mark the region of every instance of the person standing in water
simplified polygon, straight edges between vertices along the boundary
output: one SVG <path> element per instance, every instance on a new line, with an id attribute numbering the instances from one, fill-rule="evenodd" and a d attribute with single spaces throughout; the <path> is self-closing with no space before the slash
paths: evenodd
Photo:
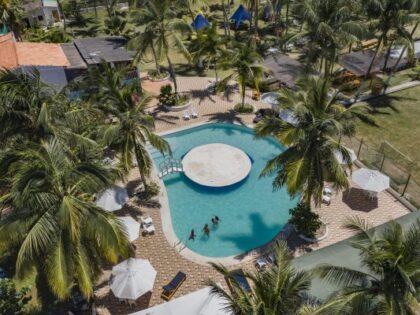
<path id="1" fill-rule="evenodd" d="M 203 230 L 204 234 L 207 236 L 209 236 L 210 232 L 210 230 L 208 224 L 205 224 Z"/>
<path id="2" fill-rule="evenodd" d="M 189 240 L 193 240 L 194 241 L 196 236 L 195 233 L 194 229 L 192 229 L 190 233 Z"/>

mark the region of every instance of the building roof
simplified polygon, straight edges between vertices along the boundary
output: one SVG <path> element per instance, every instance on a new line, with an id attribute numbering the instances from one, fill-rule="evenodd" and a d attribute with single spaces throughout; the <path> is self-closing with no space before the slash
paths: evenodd
<path id="1" fill-rule="evenodd" d="M 19 42 L 15 42 L 12 35 L 10 33 L 0 37 L 0 68 L 11 69 L 21 66 L 54 66 L 65 67 L 70 65 L 60 45 L 59 44 L 41 43 Z"/>
<path id="2" fill-rule="evenodd" d="M 109 63 L 110 62 L 129 62 L 133 60 L 135 55 L 135 51 L 128 51 L 125 47 L 126 39 L 122 37 L 104 37 L 102 38 L 84 38 L 75 40 L 74 43 L 80 54 L 84 60 L 88 65 L 99 64 L 104 61 Z"/>
<path id="3" fill-rule="evenodd" d="M 65 43 L 60 45 L 64 53 L 65 54 L 70 65 L 66 68 L 73 69 L 82 69 L 87 68 L 87 66 L 76 47 L 73 43 Z"/>
<path id="4" fill-rule="evenodd" d="M 15 68 L 18 65 L 17 56 L 12 33 L 11 33 L 1 36 L 0 37 L 0 68 L 9 69 Z"/>
<path id="5" fill-rule="evenodd" d="M 295 86 L 295 82 L 298 77 L 303 71 L 303 66 L 300 62 L 285 55 L 280 53 L 267 55 L 264 60 L 264 66 L 275 79 L 285 84 L 287 87 L 292 88 Z"/>
<path id="6" fill-rule="evenodd" d="M 342 55 L 339 61 L 340 65 L 357 76 L 364 76 L 367 72 L 374 55 L 374 51 L 369 49 L 370 50 L 363 50 Z M 382 54 L 378 55 L 371 69 L 370 73 L 377 73 L 382 71 L 385 63 L 385 56 Z M 397 62 L 398 58 L 393 58 L 391 55 L 388 60 L 386 69 L 388 70 L 393 68 Z M 406 59 L 403 57 L 399 66 L 402 67 L 406 63 Z"/>
<path id="7" fill-rule="evenodd" d="M 328 264 L 345 267 L 366 272 L 367 271 L 361 263 L 358 250 L 351 246 L 351 242 L 354 241 L 354 237 L 342 241 L 306 254 L 297 258 L 293 259 L 293 265 L 299 270 L 309 270 L 321 264 Z M 324 300 L 338 288 L 329 283 L 318 278 L 314 278 L 311 285 L 310 294 L 320 300 Z M 418 220 L 420 219 L 420 211 L 415 211 L 395 220 L 398 223 L 405 229 L 407 229 Z M 375 228 L 380 232 L 390 224 L 389 222 Z"/>

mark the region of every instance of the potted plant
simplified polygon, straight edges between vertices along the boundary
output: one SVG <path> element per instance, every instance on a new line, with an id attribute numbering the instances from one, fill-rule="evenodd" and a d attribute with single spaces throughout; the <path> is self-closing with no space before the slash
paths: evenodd
<path id="1" fill-rule="evenodd" d="M 292 224 L 299 235 L 299 237 L 307 241 L 311 242 L 315 242 L 319 241 L 323 239 L 327 236 L 328 232 L 327 226 L 320 220 L 319 215 L 313 212 L 309 206 L 303 203 L 299 203 L 296 207 L 289 210 L 291 217 L 288 223 Z"/>
<path id="2" fill-rule="evenodd" d="M 170 79 L 170 75 L 169 72 L 165 71 L 151 70 L 149 70 L 147 74 L 148 74 L 149 79 L 154 82 L 159 82 L 163 81 L 168 80 Z"/>
<path id="3" fill-rule="evenodd" d="M 186 94 L 177 93 L 173 92 L 172 86 L 168 84 L 161 87 L 159 98 L 158 96 L 160 106 L 163 106 L 166 110 L 175 112 L 184 110 L 191 106 L 191 102 L 190 104 L 191 98 L 190 94 Z"/>

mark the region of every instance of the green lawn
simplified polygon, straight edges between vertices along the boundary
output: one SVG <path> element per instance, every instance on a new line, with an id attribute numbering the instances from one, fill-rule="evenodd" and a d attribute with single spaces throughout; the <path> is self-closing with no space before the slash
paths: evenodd
<path id="1" fill-rule="evenodd" d="M 381 145 L 386 141 L 400 152 L 406 156 L 402 156 L 396 151 L 390 150 L 386 150 L 387 159 L 385 160 L 383 171 L 393 178 L 393 187 L 402 192 L 410 167 L 414 180 L 409 187 L 408 192 L 418 205 L 420 202 L 420 185 L 416 185 L 415 182 L 420 183 L 420 170 L 418 167 L 420 160 L 420 139 L 419 135 L 420 129 L 420 106 L 418 98 L 420 94 L 420 87 L 415 87 L 372 100 L 368 104 L 376 110 L 372 116 L 377 126 L 374 126 L 363 123 L 357 123 L 357 138 L 362 139 L 366 143 L 369 149 L 364 148 L 361 159 L 368 164 L 373 161 L 374 165 L 379 168 L 382 163 L 382 156 L 378 160 L 378 156 L 372 149 L 380 151 Z M 352 142 L 353 148 L 357 150 L 358 146 L 356 142 Z M 410 160 L 414 162 L 414 165 L 410 165 Z"/>

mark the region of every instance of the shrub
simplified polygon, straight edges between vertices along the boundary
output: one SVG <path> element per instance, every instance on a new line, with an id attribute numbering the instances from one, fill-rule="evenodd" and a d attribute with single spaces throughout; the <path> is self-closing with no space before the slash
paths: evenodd
<path id="1" fill-rule="evenodd" d="M 311 238 L 315 237 L 316 232 L 322 225 L 321 221 L 318 214 L 312 212 L 310 207 L 300 202 L 296 207 L 289 210 L 291 217 L 289 220 L 289 223 L 294 225 L 298 233 Z"/>
<path id="2" fill-rule="evenodd" d="M 253 113 L 254 109 L 253 106 L 247 103 L 244 104 L 240 103 L 239 103 L 234 106 L 234 110 L 239 113 Z"/>
<path id="3" fill-rule="evenodd" d="M 182 94 L 174 93 L 172 89 L 172 86 L 168 84 L 161 87 L 160 91 L 159 100 L 159 104 L 163 106 L 163 105 L 171 107 L 171 106 L 175 106 L 179 105 L 186 104 L 190 99 L 191 98 L 189 94 Z"/>
<path id="4" fill-rule="evenodd" d="M 0 314 L 24 314 L 24 308 L 31 298 L 30 296 L 26 296 L 29 290 L 28 288 L 24 288 L 17 290 L 14 283 L 11 279 L 0 279 Z"/>
<path id="5" fill-rule="evenodd" d="M 168 75 L 169 74 L 165 71 L 158 72 L 157 70 L 151 70 L 149 71 L 148 72 L 148 76 L 153 80 L 161 80 L 167 77 Z"/>

